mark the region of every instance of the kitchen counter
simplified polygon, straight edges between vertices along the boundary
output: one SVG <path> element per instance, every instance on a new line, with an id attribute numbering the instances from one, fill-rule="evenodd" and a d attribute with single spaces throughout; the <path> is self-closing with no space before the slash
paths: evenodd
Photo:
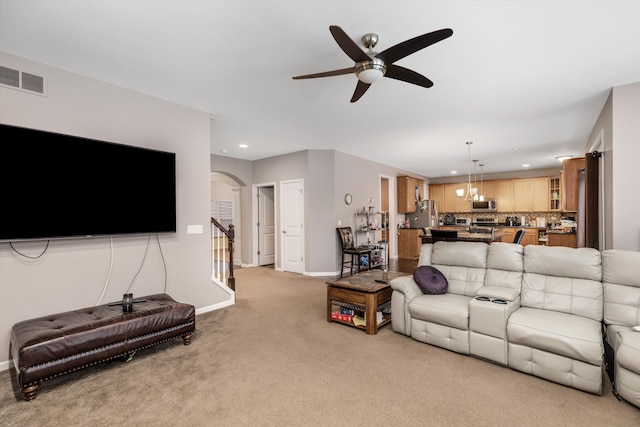
<path id="1" fill-rule="evenodd" d="M 515 228 L 532 229 L 543 230 L 547 230 L 547 227 L 533 227 L 529 226 L 513 225 L 513 226 L 501 224 L 499 225 L 493 226 L 498 229 L 499 228 Z"/>

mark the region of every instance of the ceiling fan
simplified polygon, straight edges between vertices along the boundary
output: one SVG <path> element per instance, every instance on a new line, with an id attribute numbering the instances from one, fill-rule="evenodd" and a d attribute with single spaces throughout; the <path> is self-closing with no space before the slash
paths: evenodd
<path id="1" fill-rule="evenodd" d="M 362 38 L 363 45 L 367 48 L 368 52 L 363 51 L 339 26 L 333 25 L 328 28 L 339 47 L 356 63 L 353 67 L 305 75 L 296 76 L 292 79 L 305 79 L 334 76 L 354 73 L 359 79 L 354 93 L 351 99 L 352 103 L 360 99 L 369 88 L 372 83 L 384 77 L 388 77 L 427 88 L 433 86 L 433 82 L 424 76 L 414 71 L 394 64 L 397 61 L 424 48 L 449 37 L 454 33 L 451 29 L 443 29 L 421 35 L 395 45 L 379 53 L 372 50 L 378 43 L 378 35 L 373 33 L 365 34 Z"/>

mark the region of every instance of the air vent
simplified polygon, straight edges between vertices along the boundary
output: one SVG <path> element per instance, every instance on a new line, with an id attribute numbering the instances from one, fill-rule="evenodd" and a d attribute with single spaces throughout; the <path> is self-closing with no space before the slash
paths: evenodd
<path id="1" fill-rule="evenodd" d="M 2 66 L 0 66 L 0 85 L 30 92 L 41 95 L 45 95 L 45 81 L 44 77 L 28 73 Z"/>
<path id="2" fill-rule="evenodd" d="M 22 87 L 23 89 L 35 92 L 42 94 L 44 93 L 44 77 L 38 76 L 24 72 L 22 74 Z"/>
<path id="3" fill-rule="evenodd" d="M 18 70 L 14 70 L 6 67 L 0 66 L 0 84 L 10 86 L 15 88 L 19 88 L 19 83 L 20 73 Z"/>

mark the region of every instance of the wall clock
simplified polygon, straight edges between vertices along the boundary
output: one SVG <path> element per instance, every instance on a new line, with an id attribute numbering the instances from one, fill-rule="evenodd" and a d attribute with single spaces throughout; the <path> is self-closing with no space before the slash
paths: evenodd
<path id="1" fill-rule="evenodd" d="M 352 202 L 352 195 L 350 193 L 346 193 L 344 199 L 345 203 L 348 205 L 350 205 Z"/>

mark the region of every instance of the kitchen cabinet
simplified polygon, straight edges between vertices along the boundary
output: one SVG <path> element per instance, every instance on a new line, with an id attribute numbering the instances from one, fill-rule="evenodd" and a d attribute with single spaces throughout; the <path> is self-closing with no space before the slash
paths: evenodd
<path id="1" fill-rule="evenodd" d="M 530 178 L 530 212 L 545 212 L 549 211 L 549 192 L 550 182 L 548 177 L 540 177 L 536 178 Z"/>
<path id="2" fill-rule="evenodd" d="M 497 183 L 497 195 L 496 199 L 497 207 L 497 212 L 505 212 L 509 213 L 514 211 L 512 201 L 513 203 L 513 185 L 512 180 L 499 180 Z"/>
<path id="3" fill-rule="evenodd" d="M 512 243 L 514 241 L 515 235 L 517 229 L 515 228 L 508 228 L 504 227 L 506 228 L 500 228 L 500 232 L 503 233 L 502 242 L 508 243 Z"/>
<path id="4" fill-rule="evenodd" d="M 430 200 L 434 200 L 436 203 L 436 207 L 439 212 L 443 212 L 444 206 L 444 193 L 445 189 L 444 184 L 434 184 L 429 186 L 429 193 L 428 195 Z"/>
<path id="5" fill-rule="evenodd" d="M 538 229 L 525 229 L 525 233 L 523 236 L 521 243 L 522 246 L 533 245 L 538 245 L 539 240 L 539 236 Z"/>
<path id="6" fill-rule="evenodd" d="M 512 179 L 513 191 L 513 197 L 512 208 L 513 212 L 530 212 L 530 179 Z"/>
<path id="7" fill-rule="evenodd" d="M 440 209 L 439 212 L 450 213 L 471 213 L 471 208 L 470 201 L 465 201 L 457 196 L 456 190 L 463 187 L 466 188 L 466 183 L 454 183 L 450 184 L 444 184 L 444 210 Z"/>
<path id="8" fill-rule="evenodd" d="M 549 232 L 547 236 L 547 242 L 548 246 L 565 246 L 573 248 L 577 248 L 577 233 L 553 233 Z"/>
<path id="9" fill-rule="evenodd" d="M 412 213 L 416 211 L 415 202 L 424 198 L 424 181 L 419 179 L 408 176 L 397 176 L 397 205 L 398 213 Z"/>
<path id="10" fill-rule="evenodd" d="M 444 197 L 443 209 L 439 212 L 452 213 L 456 213 L 458 208 L 457 206 L 458 200 L 457 193 L 456 195 L 456 190 L 459 184 L 444 184 Z"/>
<path id="11" fill-rule="evenodd" d="M 482 193 L 486 199 L 495 199 L 497 203 L 497 213 L 503 213 L 549 212 L 551 210 L 559 210 L 561 206 L 560 198 L 562 194 L 560 177 L 546 177 L 525 178 L 494 180 L 483 182 L 478 191 Z M 461 183 L 435 184 L 429 185 L 430 198 L 440 201 L 438 207 L 439 213 L 471 213 L 471 202 L 460 200 L 455 191 L 460 188 L 466 188 L 467 182 Z M 554 204 L 552 197 L 557 198 Z"/>
<path id="12" fill-rule="evenodd" d="M 579 172 L 585 168 L 585 160 L 583 156 L 582 158 L 570 159 L 564 160 L 562 166 L 563 188 L 561 189 L 563 197 L 561 199 L 564 203 L 562 211 L 576 212 L 578 209 L 578 182 Z"/>
<path id="13" fill-rule="evenodd" d="M 516 179 L 512 180 L 513 191 L 512 212 L 545 212 L 549 211 L 549 177 L 539 177 L 533 178 Z"/>
<path id="14" fill-rule="evenodd" d="M 520 244 L 523 246 L 530 245 L 537 245 L 539 237 L 538 228 L 526 228 Z M 502 242 L 508 243 L 512 243 L 514 240 L 516 232 L 522 228 L 518 227 L 504 227 L 499 229 L 503 234 Z"/>
<path id="15" fill-rule="evenodd" d="M 561 208 L 560 196 L 561 194 L 561 185 L 560 187 L 561 180 L 559 176 L 555 177 L 549 177 L 549 207 L 550 211 L 559 211 Z"/>
<path id="16" fill-rule="evenodd" d="M 484 181 L 479 184 L 479 190 L 478 188 L 479 194 L 485 195 L 485 200 L 490 199 L 497 199 L 497 183 L 496 179 L 491 181 Z"/>
<path id="17" fill-rule="evenodd" d="M 398 258 L 415 259 L 419 258 L 422 242 L 419 236 L 423 234 L 423 229 L 400 228 L 399 230 L 398 243 Z"/>

